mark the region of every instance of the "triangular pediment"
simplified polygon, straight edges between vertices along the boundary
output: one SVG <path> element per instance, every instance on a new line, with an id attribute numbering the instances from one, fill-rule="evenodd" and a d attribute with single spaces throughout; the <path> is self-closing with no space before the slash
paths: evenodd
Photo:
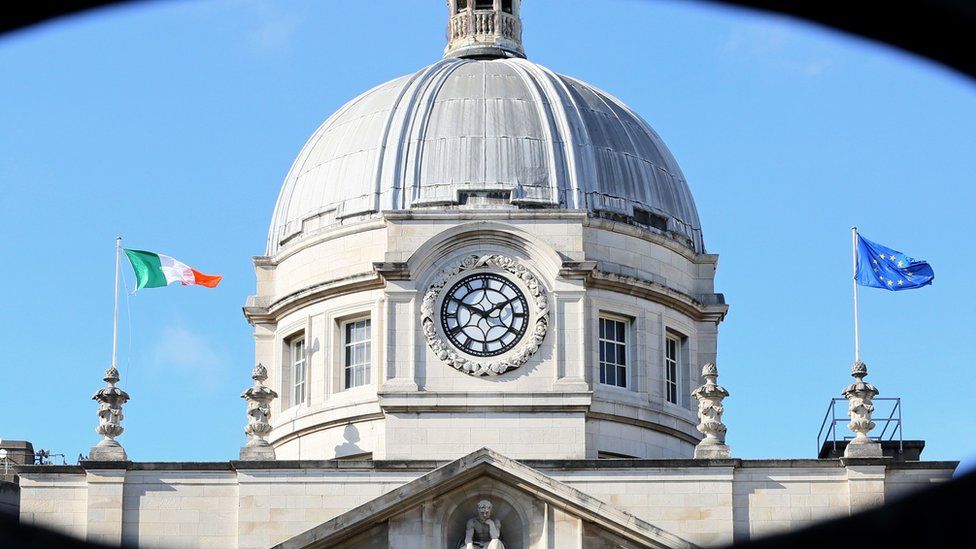
<path id="1" fill-rule="evenodd" d="M 491 482 L 513 493 L 519 493 L 554 511 L 578 520 L 588 528 L 615 541 L 606 546 L 621 547 L 693 548 L 698 546 L 538 471 L 489 449 L 484 448 L 434 470 L 402 486 L 279 544 L 274 549 L 315 549 L 358 546 L 352 540 L 376 535 L 376 529 L 392 519 L 401 520 L 406 516 L 415 516 L 417 521 L 430 521 L 429 514 L 415 511 L 425 504 L 447 495 L 467 493 L 466 487 Z M 528 544 L 513 544 L 527 548 Z"/>

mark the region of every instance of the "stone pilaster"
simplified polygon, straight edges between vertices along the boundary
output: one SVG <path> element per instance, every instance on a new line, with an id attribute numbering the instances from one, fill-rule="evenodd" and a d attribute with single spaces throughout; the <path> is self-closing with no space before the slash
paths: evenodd
<path id="1" fill-rule="evenodd" d="M 886 467 L 882 465 L 855 465 L 847 462 L 846 466 L 847 472 L 850 507 L 850 514 L 881 506 L 884 502 Z M 874 460 L 862 460 L 870 462 Z"/>
<path id="2" fill-rule="evenodd" d="M 119 546 L 122 540 L 123 500 L 123 490 L 126 471 L 122 469 L 112 469 L 110 470 L 88 470 L 87 475 L 87 522 L 86 537 L 87 541 L 112 546 Z"/>
<path id="3" fill-rule="evenodd" d="M 270 417 L 271 411 L 270 402 L 278 396 L 276 392 L 265 386 L 263 382 L 267 379 L 267 370 L 260 362 L 252 372 L 253 386 L 245 391 L 241 396 L 247 401 L 247 409 L 248 423 L 244 429 L 247 436 L 246 445 L 240 449 L 240 460 L 275 460 L 275 451 L 265 437 L 271 432 Z"/>
<path id="4" fill-rule="evenodd" d="M 108 384 L 94 394 L 92 399 L 99 403 L 98 415 L 99 424 L 95 431 L 104 437 L 97 445 L 90 450 L 89 459 L 101 461 L 124 461 L 128 459 L 126 453 L 120 444 L 114 439 L 125 431 L 121 424 L 124 417 L 122 407 L 129 399 L 129 395 L 115 385 L 120 379 L 118 370 L 112 365 L 105 373 L 103 380 Z"/>
<path id="5" fill-rule="evenodd" d="M 842 393 L 849 403 L 848 411 L 851 420 L 848 426 L 855 434 L 855 438 L 849 443 L 845 450 L 844 457 L 882 457 L 882 452 L 881 444 L 872 440 L 867 434 L 876 426 L 872 419 L 872 415 L 874 408 L 872 400 L 879 392 L 874 386 L 862 379 L 868 374 L 866 363 L 857 360 L 852 367 L 852 376 L 856 381 L 846 387 Z"/>
<path id="6" fill-rule="evenodd" d="M 707 382 L 692 393 L 699 401 L 698 413 L 699 421 L 697 428 L 705 437 L 695 448 L 695 459 L 726 459 L 731 457 L 730 447 L 724 443 L 727 429 L 722 420 L 724 409 L 722 402 L 730 393 L 724 388 L 717 384 L 718 370 L 714 363 L 706 363 L 702 369 L 702 375 Z"/>

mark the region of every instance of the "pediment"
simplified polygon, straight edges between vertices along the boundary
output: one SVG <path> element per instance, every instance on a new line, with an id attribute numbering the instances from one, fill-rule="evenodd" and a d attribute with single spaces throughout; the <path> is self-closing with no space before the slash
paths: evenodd
<path id="1" fill-rule="evenodd" d="M 694 548 L 694 544 L 516 461 L 484 448 L 441 467 L 381 496 L 277 545 L 275 549 L 303 549 L 379 547 L 430 549 L 438 547 L 454 549 L 463 537 L 465 520 L 476 515 L 478 500 L 489 499 L 495 507 L 506 549 L 537 549 L 573 546 L 620 548 Z"/>

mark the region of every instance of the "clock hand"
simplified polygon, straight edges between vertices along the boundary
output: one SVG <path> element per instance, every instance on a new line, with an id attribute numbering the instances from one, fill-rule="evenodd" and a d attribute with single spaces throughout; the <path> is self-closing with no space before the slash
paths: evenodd
<path id="1" fill-rule="evenodd" d="M 497 310 L 499 310 L 510 304 L 510 302 L 506 301 L 501 303 L 494 306 L 485 312 L 486 316 L 491 314 Z"/>
<path id="2" fill-rule="evenodd" d="M 477 308 L 467 304 L 459 300 L 457 300 L 458 305 L 479 316 L 485 318 L 487 313 Z"/>

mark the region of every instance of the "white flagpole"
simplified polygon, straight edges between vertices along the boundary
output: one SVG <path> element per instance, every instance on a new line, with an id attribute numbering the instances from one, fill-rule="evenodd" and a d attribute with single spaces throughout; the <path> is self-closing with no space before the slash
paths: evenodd
<path id="1" fill-rule="evenodd" d="M 117 346 L 118 324 L 119 281 L 121 246 L 121 237 L 116 237 L 116 244 L 115 280 L 114 295 L 113 333 L 112 359 L 111 366 L 117 368 Z"/>
<path id="2" fill-rule="evenodd" d="M 857 228 L 855 225 L 852 229 L 852 262 L 853 272 L 852 276 L 853 290 L 854 329 L 854 338 L 855 362 L 860 362 L 859 339 L 858 301 L 857 266 Z"/>

